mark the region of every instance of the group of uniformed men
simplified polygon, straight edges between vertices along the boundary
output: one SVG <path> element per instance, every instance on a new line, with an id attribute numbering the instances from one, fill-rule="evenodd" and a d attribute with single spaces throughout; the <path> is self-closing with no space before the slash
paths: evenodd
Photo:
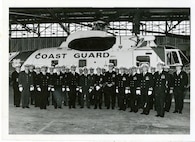
<path id="1" fill-rule="evenodd" d="M 170 110 L 172 98 L 172 94 L 174 94 L 175 104 L 175 109 L 173 113 L 182 113 L 185 87 L 187 86 L 188 80 L 187 74 L 183 71 L 181 65 L 176 66 L 176 71 L 172 74 L 169 73 L 169 69 L 161 63 L 157 63 L 157 72 L 153 67 L 148 71 L 149 67 L 148 64 L 143 64 L 139 69 L 135 67 L 128 69 L 123 67 L 114 69 L 114 64 L 109 64 L 107 71 L 98 67 L 96 69 L 96 75 L 94 72 L 94 68 L 79 68 L 79 73 L 76 72 L 76 66 L 72 65 L 70 69 L 64 66 L 60 67 L 49 67 L 49 69 L 45 66 L 35 68 L 33 65 L 25 65 L 24 71 L 20 71 L 20 66 L 16 66 L 16 70 L 12 73 L 12 77 L 14 94 L 14 104 L 16 107 L 20 107 L 20 99 L 22 102 L 22 108 L 29 108 L 29 102 L 36 107 L 40 107 L 40 109 L 45 109 L 51 102 L 55 109 L 68 105 L 70 109 L 72 108 L 76 108 L 77 102 L 81 109 L 86 105 L 88 109 L 93 105 L 95 110 L 96 108 L 102 109 L 103 101 L 106 109 L 115 109 L 117 103 L 119 110 L 125 110 L 130 107 L 130 112 L 138 112 L 139 108 L 143 110 L 142 114 L 148 115 L 151 109 L 155 109 L 157 112 L 157 117 L 164 117 L 165 111 L 169 112 Z M 53 101 L 49 101 L 51 97 Z"/>

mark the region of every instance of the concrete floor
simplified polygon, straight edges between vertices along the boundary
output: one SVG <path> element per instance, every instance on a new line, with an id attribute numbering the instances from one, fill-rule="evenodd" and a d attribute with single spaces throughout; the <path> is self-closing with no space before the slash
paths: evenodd
<path id="1" fill-rule="evenodd" d="M 104 108 L 102 110 L 86 109 L 88 108 L 81 109 L 78 107 L 75 109 L 68 109 L 68 107 L 63 107 L 63 109 L 54 109 L 53 106 L 49 106 L 46 110 L 41 110 L 32 106 L 28 109 L 17 108 L 13 106 L 12 99 L 13 98 L 12 89 L 10 89 L 10 94 L 9 117 L 9 133 L 12 134 L 190 134 L 190 104 L 185 102 L 184 107 L 183 114 L 173 114 L 172 112 L 174 108 L 174 102 L 172 106 L 170 113 L 166 113 L 164 118 L 155 117 L 156 113 L 155 111 L 151 111 L 151 112 L 148 116 L 140 114 L 141 110 L 137 113 L 131 113 L 127 111 L 119 111 L 118 109 L 112 110 L 108 110 Z"/>

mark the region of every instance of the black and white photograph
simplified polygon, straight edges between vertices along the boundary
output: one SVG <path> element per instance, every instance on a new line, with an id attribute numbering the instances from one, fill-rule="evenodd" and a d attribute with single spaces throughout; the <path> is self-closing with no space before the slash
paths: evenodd
<path id="1" fill-rule="evenodd" d="M 128 136 L 141 135 L 185 135 L 187 136 L 191 134 L 191 92 L 190 88 L 191 80 L 191 39 L 191 7 L 133 7 L 129 6 L 125 7 L 48 7 L 15 7 L 13 6 L 8 8 L 8 49 L 9 55 L 8 68 L 8 102 L 7 106 L 8 112 L 8 135 L 14 136 L 25 135 L 45 136 L 50 135 L 74 136 L 79 135 L 124 135 Z"/>

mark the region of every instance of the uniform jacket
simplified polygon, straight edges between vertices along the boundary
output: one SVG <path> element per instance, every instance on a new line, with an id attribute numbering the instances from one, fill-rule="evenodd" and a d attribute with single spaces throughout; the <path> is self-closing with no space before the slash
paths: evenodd
<path id="1" fill-rule="evenodd" d="M 64 85 L 63 79 L 63 75 L 60 71 L 60 74 L 54 73 L 54 86 L 60 86 Z"/>
<path id="2" fill-rule="evenodd" d="M 64 86 L 68 86 L 69 73 L 65 72 L 66 73 L 61 73 L 63 77 L 63 84 Z"/>
<path id="3" fill-rule="evenodd" d="M 70 72 L 68 82 L 69 86 L 78 86 L 79 84 L 79 75 L 76 71 L 74 75 Z"/>
<path id="4" fill-rule="evenodd" d="M 40 87 L 47 87 L 49 84 L 49 78 L 48 74 L 45 74 L 45 75 L 41 73 L 40 78 Z"/>
<path id="5" fill-rule="evenodd" d="M 90 86 L 94 86 L 95 80 L 95 74 L 90 75 L 92 74 L 88 74 L 88 78 L 89 84 Z"/>
<path id="6" fill-rule="evenodd" d="M 107 71 L 105 74 L 104 78 L 105 82 L 105 83 L 109 84 L 114 83 L 115 85 L 116 78 L 116 74 L 113 70 L 112 72 Z"/>
<path id="7" fill-rule="evenodd" d="M 124 88 L 130 85 L 128 85 L 129 79 L 128 75 L 125 74 L 121 75 L 123 74 L 119 74 L 115 81 L 116 81 L 116 86 L 119 88 Z"/>
<path id="8" fill-rule="evenodd" d="M 96 85 L 100 85 L 101 83 L 101 86 L 104 82 L 104 77 L 101 73 L 100 75 L 95 74 L 95 82 L 94 80 L 95 84 Z"/>
<path id="9" fill-rule="evenodd" d="M 169 83 L 169 76 L 167 72 L 163 71 L 159 74 L 159 72 L 155 72 L 154 77 L 154 88 L 156 89 L 161 88 L 162 90 L 166 90 Z"/>
<path id="10" fill-rule="evenodd" d="M 137 73 L 133 74 L 135 75 L 132 74 L 130 75 L 129 80 L 130 88 L 135 88 L 140 87 L 141 75 Z"/>
<path id="11" fill-rule="evenodd" d="M 51 74 L 52 73 L 47 73 L 48 77 L 49 77 L 49 81 L 48 82 L 49 86 L 53 87 L 54 86 L 55 78 L 55 73 Z"/>
<path id="12" fill-rule="evenodd" d="M 19 79 L 18 77 L 19 85 L 20 86 L 25 87 L 23 88 L 29 87 L 34 85 L 33 82 L 33 77 L 31 73 L 27 73 L 29 74 L 25 73 L 25 71 L 23 71 L 19 73 Z"/>
<path id="13" fill-rule="evenodd" d="M 86 87 L 88 88 L 90 85 L 89 78 L 88 80 L 88 75 L 86 75 L 82 74 L 79 79 L 79 86 Z"/>
<path id="14" fill-rule="evenodd" d="M 187 72 L 181 71 L 178 76 L 175 71 L 173 74 L 173 82 L 172 86 L 175 88 L 177 88 L 184 89 L 185 87 L 186 85 L 187 87 L 188 81 L 188 77 L 186 73 Z"/>
<path id="15" fill-rule="evenodd" d="M 36 87 L 40 86 L 40 84 L 41 80 L 40 82 L 41 77 L 41 73 L 37 74 L 35 74 L 34 81 L 34 83 Z"/>
<path id="16" fill-rule="evenodd" d="M 16 71 L 15 70 L 12 74 L 11 78 L 13 83 L 14 88 L 15 87 L 18 87 L 18 81 L 19 73 Z"/>
<path id="17" fill-rule="evenodd" d="M 153 87 L 153 78 L 151 73 L 147 72 L 144 76 L 142 72 L 142 74 L 140 74 L 141 78 L 141 82 L 140 85 L 141 89 L 148 89 Z"/>

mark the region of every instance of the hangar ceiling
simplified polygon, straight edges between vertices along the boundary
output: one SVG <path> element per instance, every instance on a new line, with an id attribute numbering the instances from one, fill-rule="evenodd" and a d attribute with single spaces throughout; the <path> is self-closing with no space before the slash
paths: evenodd
<path id="1" fill-rule="evenodd" d="M 63 30 L 68 34 L 70 34 L 70 28 L 63 23 L 69 23 L 67 24 L 73 23 L 91 27 L 91 24 L 83 24 L 83 22 L 92 22 L 100 20 L 105 22 L 109 24 L 111 22 L 121 22 L 123 21 L 132 23 L 132 29 L 130 29 L 133 33 L 138 34 L 143 31 L 150 33 L 158 33 L 162 34 L 176 36 L 180 36 L 170 32 L 183 21 L 190 21 L 190 8 L 9 8 L 9 21 L 10 27 L 14 24 L 21 24 L 25 31 L 34 32 L 33 30 L 26 25 L 29 24 L 54 23 L 58 23 Z M 165 21 L 164 25 L 165 27 L 164 31 L 147 30 L 143 28 L 141 30 L 140 26 L 147 25 L 141 21 Z M 125 30 L 120 27 L 117 27 L 117 30 Z M 37 35 L 40 35 L 39 31 L 36 31 Z M 110 28 L 116 31 L 116 28 Z M 10 28 L 10 31 L 14 31 L 14 30 Z"/>

